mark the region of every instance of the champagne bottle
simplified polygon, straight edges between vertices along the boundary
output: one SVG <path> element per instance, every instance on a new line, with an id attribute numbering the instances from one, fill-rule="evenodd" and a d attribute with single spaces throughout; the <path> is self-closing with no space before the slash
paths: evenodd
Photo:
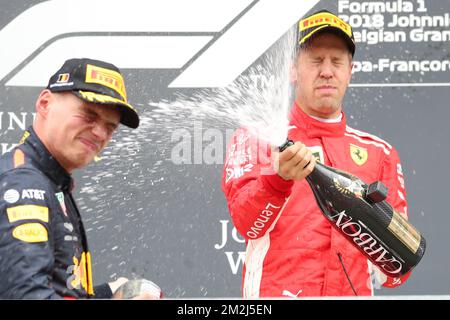
<path id="1" fill-rule="evenodd" d="M 391 207 L 385 200 L 387 196 L 387 189 L 382 183 L 378 181 L 368 185 L 356 176 L 317 162 L 313 171 L 305 178 L 314 193 L 316 201 L 322 212 L 329 221 L 337 230 L 386 275 L 390 277 L 399 277 L 409 272 L 417 265 L 424 255 L 426 244 L 425 239 L 417 229 Z M 280 152 L 295 143 L 289 139 L 279 148 Z"/>

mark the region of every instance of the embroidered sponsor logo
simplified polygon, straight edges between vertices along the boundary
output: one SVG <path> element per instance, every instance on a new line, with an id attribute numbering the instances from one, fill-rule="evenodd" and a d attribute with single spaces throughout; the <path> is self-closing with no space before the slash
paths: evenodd
<path id="1" fill-rule="evenodd" d="M 288 290 L 284 289 L 286 290 L 283 290 L 282 295 L 285 296 L 292 298 L 298 298 L 298 297 L 302 292 L 304 290 L 298 290 L 296 294 L 293 293 Z"/>
<path id="2" fill-rule="evenodd" d="M 64 200 L 64 196 L 63 192 L 58 192 L 60 193 L 56 193 L 55 195 L 58 201 L 65 216 L 67 216 L 67 212 Z"/>
<path id="3" fill-rule="evenodd" d="M 350 144 L 350 154 L 352 159 L 358 166 L 362 166 L 363 165 L 367 162 L 368 158 L 368 153 L 367 149 L 353 144 Z"/>
<path id="4" fill-rule="evenodd" d="M 78 241 L 78 237 L 76 236 L 69 235 L 65 235 L 64 237 L 64 241 L 68 241 L 69 242 L 74 241 L 74 242 Z"/>
<path id="5" fill-rule="evenodd" d="M 65 235 L 64 238 L 65 241 L 78 241 L 78 237 L 73 235 Z M 64 227 L 71 233 L 73 232 L 74 228 L 72 223 L 64 223 Z"/>
<path id="6" fill-rule="evenodd" d="M 14 238 L 21 240 L 28 243 L 44 242 L 48 241 L 48 235 L 47 230 L 42 224 L 38 223 L 28 223 L 17 226 L 15 229 L 14 227 L 12 234 Z"/>
<path id="7" fill-rule="evenodd" d="M 32 189 L 25 189 L 23 190 L 22 191 L 22 199 L 28 199 L 41 200 L 45 200 L 44 194 L 45 196 L 45 192 L 44 190 Z"/>
<path id="8" fill-rule="evenodd" d="M 344 32 L 351 37 L 352 34 L 350 25 L 349 25 L 341 19 L 329 13 L 319 13 L 303 21 L 299 28 L 301 32 L 302 31 L 309 28 L 328 25 L 333 26 L 338 28 Z"/>
<path id="9" fill-rule="evenodd" d="M 72 224 L 73 223 L 64 223 L 64 226 L 69 232 L 73 232 L 74 228 Z"/>
<path id="10" fill-rule="evenodd" d="M 69 73 L 65 73 L 63 74 L 59 74 L 56 83 L 51 84 L 50 87 L 50 88 L 57 87 L 71 86 L 75 83 L 73 81 L 69 82 L 70 76 L 70 74 Z"/>
<path id="11" fill-rule="evenodd" d="M 282 207 L 280 206 L 276 206 L 270 203 L 268 203 L 265 208 L 266 209 L 262 210 L 258 218 L 254 221 L 253 225 L 247 233 L 246 233 L 248 237 L 252 239 L 256 239 L 264 228 L 265 228 L 267 223 L 272 218 L 270 218 L 274 213 L 274 211 L 268 209 L 276 209 L 275 214 Z"/>
<path id="12" fill-rule="evenodd" d="M 254 164 L 246 164 L 245 166 L 241 167 L 226 168 L 226 183 L 233 179 L 237 179 L 241 177 L 246 173 L 251 172 L 254 166 L 252 165 Z"/>
<path id="13" fill-rule="evenodd" d="M 91 260 L 89 251 L 88 253 L 83 252 L 81 255 L 80 259 L 74 256 L 73 261 L 74 264 L 68 267 L 67 272 L 72 275 L 68 277 L 66 284 L 68 289 L 79 289 L 83 288 L 88 294 L 92 295 L 93 291 L 91 275 Z"/>
<path id="14" fill-rule="evenodd" d="M 19 140 L 19 145 L 23 144 L 30 135 L 30 132 L 27 131 L 26 130 L 21 138 L 20 142 Z"/>
<path id="15" fill-rule="evenodd" d="M 20 198 L 24 199 L 45 200 L 45 192 L 44 190 L 32 189 L 23 189 L 21 195 L 17 190 L 13 189 L 10 189 L 5 192 L 4 196 L 4 200 L 7 202 L 12 204 L 17 202 Z"/>
<path id="16" fill-rule="evenodd" d="M 18 191 L 14 189 L 10 189 L 5 192 L 3 197 L 4 201 L 8 202 L 8 203 L 12 204 L 18 201 L 20 197 L 20 195 Z"/>
<path id="17" fill-rule="evenodd" d="M 7 208 L 7 214 L 9 222 L 12 223 L 16 221 L 25 220 L 30 220 L 34 219 L 43 221 L 48 223 L 49 219 L 48 207 L 43 206 L 31 205 L 22 205 L 14 207 L 10 208 Z"/>
<path id="18" fill-rule="evenodd" d="M 125 102 L 126 100 L 126 94 L 124 82 L 123 78 L 120 73 L 115 71 L 88 64 L 86 72 L 86 83 L 94 83 L 102 85 L 110 88 L 114 90 L 121 95 Z"/>
<path id="19" fill-rule="evenodd" d="M 70 77 L 69 73 L 65 73 L 63 74 L 59 74 L 58 76 L 57 83 L 67 83 Z"/>

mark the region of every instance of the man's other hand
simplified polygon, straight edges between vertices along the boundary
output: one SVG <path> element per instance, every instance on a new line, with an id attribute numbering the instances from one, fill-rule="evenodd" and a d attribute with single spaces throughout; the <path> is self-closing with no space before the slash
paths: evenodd
<path id="1" fill-rule="evenodd" d="M 119 277 L 118 279 L 112 282 L 109 282 L 108 284 L 110 287 L 113 294 L 114 295 L 118 288 L 125 283 L 129 281 L 130 280 L 124 277 Z"/>

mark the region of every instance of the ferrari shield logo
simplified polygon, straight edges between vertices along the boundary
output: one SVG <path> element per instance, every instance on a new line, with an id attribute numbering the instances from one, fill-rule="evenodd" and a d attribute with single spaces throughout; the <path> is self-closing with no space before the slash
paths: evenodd
<path id="1" fill-rule="evenodd" d="M 361 166 L 366 163 L 366 162 L 368 159 L 368 153 L 367 149 L 351 144 L 350 145 L 350 153 L 351 157 L 353 160 L 357 165 Z"/>

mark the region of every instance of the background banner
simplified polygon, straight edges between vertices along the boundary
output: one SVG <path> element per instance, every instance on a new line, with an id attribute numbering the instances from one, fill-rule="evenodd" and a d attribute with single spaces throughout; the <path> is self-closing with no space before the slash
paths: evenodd
<path id="1" fill-rule="evenodd" d="M 17 144 L 24 129 L 33 123 L 35 100 L 49 78 L 69 57 L 87 57 L 111 62 L 122 69 L 127 84 L 128 98 L 141 114 L 141 126 L 135 131 L 122 126 L 98 161 L 76 173 L 75 195 L 84 220 L 92 253 L 94 280 L 96 284 L 124 276 L 131 278 L 144 277 L 157 283 L 169 298 L 241 297 L 242 264 L 245 258 L 245 242 L 233 226 L 221 188 L 221 178 L 227 143 L 240 121 L 239 116 L 249 103 L 263 108 L 288 91 L 280 90 L 284 69 L 276 67 L 288 62 L 293 26 L 306 13 L 322 9 L 333 11 L 354 27 L 357 45 L 353 78 L 343 106 L 350 126 L 376 135 L 397 147 L 402 162 L 409 205 L 409 218 L 427 239 L 427 252 L 407 283 L 395 289 L 382 289 L 375 283 L 375 295 L 447 295 L 450 291 L 448 236 L 450 217 L 447 200 L 450 150 L 450 106 L 450 2 L 430 0 L 361 1 L 345 0 L 322 1 L 228 0 L 155 0 L 142 1 L 66 0 L 62 1 L 0 0 L 0 153 L 6 153 Z"/>

